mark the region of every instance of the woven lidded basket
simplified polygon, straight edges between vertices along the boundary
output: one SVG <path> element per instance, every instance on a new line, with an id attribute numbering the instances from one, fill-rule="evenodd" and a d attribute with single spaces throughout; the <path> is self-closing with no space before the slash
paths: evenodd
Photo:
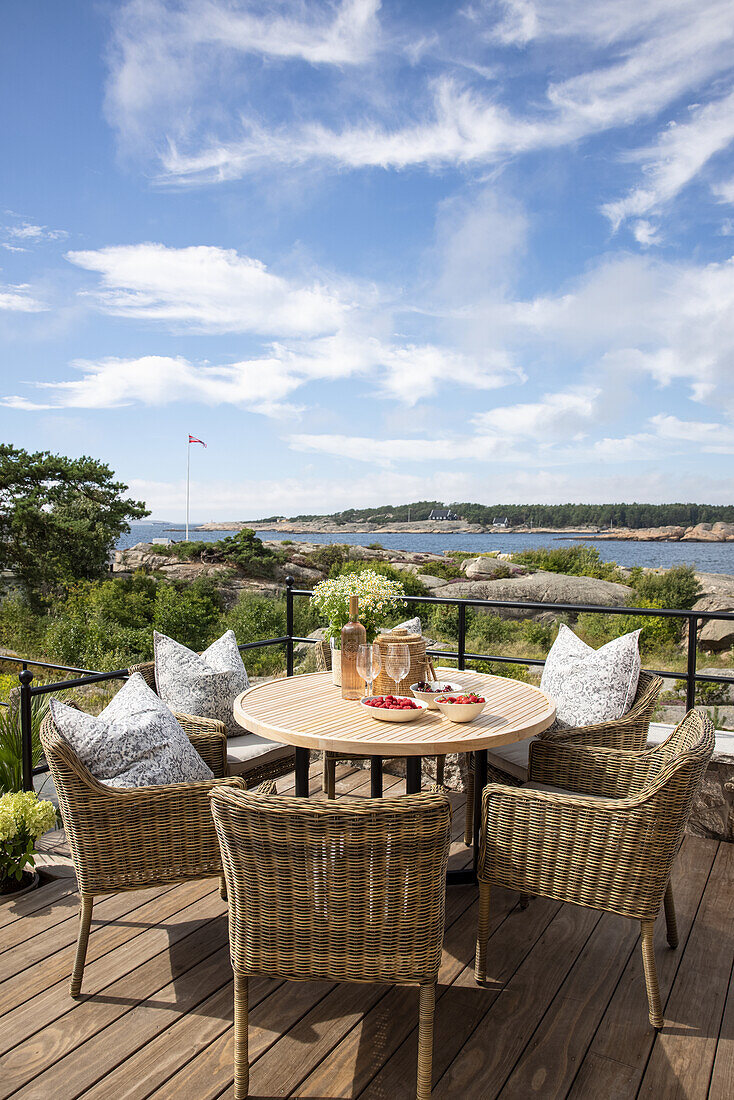
<path id="1" fill-rule="evenodd" d="M 379 646 L 381 657 L 381 670 L 374 684 L 373 690 L 375 694 L 391 694 L 410 695 L 410 685 L 426 679 L 427 673 L 426 642 L 422 635 L 409 633 L 403 628 L 396 628 L 394 631 L 380 635 L 375 640 L 375 645 Z M 389 644 L 404 643 L 408 645 L 410 652 L 410 669 L 405 679 L 399 682 L 396 689 L 395 681 L 386 674 L 385 665 Z"/>

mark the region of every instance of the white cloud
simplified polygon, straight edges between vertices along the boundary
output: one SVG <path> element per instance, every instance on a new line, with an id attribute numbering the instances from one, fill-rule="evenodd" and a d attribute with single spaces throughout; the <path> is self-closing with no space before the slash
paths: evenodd
<path id="1" fill-rule="evenodd" d="M 34 298 L 30 292 L 29 284 L 19 284 L 15 285 L 7 284 L 0 284 L 0 311 L 12 311 L 28 313 L 35 313 L 45 311 L 48 307 Z"/>
<path id="2" fill-rule="evenodd" d="M 722 180 L 713 185 L 713 190 L 720 202 L 728 204 L 734 204 L 734 176 L 730 179 Z"/>
<path id="3" fill-rule="evenodd" d="M 661 239 L 659 233 L 658 228 L 649 221 L 644 219 L 640 219 L 633 223 L 632 229 L 633 235 L 640 245 L 647 247 L 660 243 Z"/>
<path id="4" fill-rule="evenodd" d="M 652 147 L 636 151 L 625 158 L 641 163 L 644 175 L 644 183 L 619 200 L 604 205 L 602 209 L 616 230 L 625 219 L 659 211 L 696 177 L 709 160 L 728 146 L 734 139 L 734 91 L 727 96 L 691 110 L 687 121 L 679 124 L 673 123 L 660 135 Z"/>
<path id="5" fill-rule="evenodd" d="M 65 239 L 69 234 L 63 230 L 51 229 L 46 226 L 23 221 L 19 224 L 12 224 L 4 227 L 4 232 L 13 239 L 37 243 L 44 240 L 58 240 Z"/>
<path id="6" fill-rule="evenodd" d="M 479 414 L 472 420 L 480 432 L 492 432 L 510 439 L 525 438 L 539 440 L 574 437 L 586 431 L 599 416 L 599 404 L 600 390 L 592 388 L 578 388 L 563 392 L 547 394 L 540 401 L 496 408 Z"/>
<path id="7" fill-rule="evenodd" d="M 333 434 L 320 435 L 297 433 L 289 437 L 288 441 L 293 450 L 331 455 L 388 467 L 398 464 L 456 461 L 486 461 L 500 458 L 504 461 L 522 461 L 522 454 L 511 455 L 500 439 L 476 436 L 464 437 L 442 437 L 431 439 L 400 438 L 384 439 Z"/>
<path id="8" fill-rule="evenodd" d="M 317 335 L 332 330 L 342 323 L 353 303 L 339 297 L 339 292 L 318 284 L 298 285 L 272 273 L 259 261 L 231 250 L 202 246 L 177 249 L 154 243 L 69 252 L 67 257 L 72 263 L 101 275 L 103 289 L 93 294 L 100 308 L 115 315 L 171 322 L 176 321 L 208 331 L 272 333 L 302 336 Z"/>
<path id="9" fill-rule="evenodd" d="M 734 454 L 734 427 L 717 422 L 684 421 L 673 415 L 657 414 L 650 421 L 661 439 L 696 444 L 703 453 Z"/>

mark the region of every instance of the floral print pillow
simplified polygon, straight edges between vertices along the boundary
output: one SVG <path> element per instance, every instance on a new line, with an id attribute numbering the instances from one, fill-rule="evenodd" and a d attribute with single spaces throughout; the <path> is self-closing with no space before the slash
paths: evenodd
<path id="1" fill-rule="evenodd" d="M 136 672 L 123 686 L 99 716 L 89 715 L 52 698 L 50 704 L 53 720 L 60 734 L 65 738 L 94 777 L 109 786 L 127 788 L 211 780 L 214 774 L 191 744 L 185 733 L 167 706 L 148 686 L 140 674 Z"/>
<path id="2" fill-rule="evenodd" d="M 155 674 L 157 689 L 162 700 L 174 711 L 201 717 L 216 719 L 224 723 L 228 736 L 240 736 L 243 731 L 234 720 L 233 707 L 235 698 L 250 685 L 233 630 L 229 630 L 200 655 L 165 635 L 154 631 Z"/>
<path id="3" fill-rule="evenodd" d="M 591 725 L 621 717 L 630 710 L 635 697 L 641 666 L 639 650 L 639 630 L 613 640 L 597 650 L 590 647 L 573 633 L 565 624 L 561 624 L 558 635 L 547 657 L 540 684 L 541 690 L 555 701 L 557 710 L 555 728 L 569 728 Z"/>

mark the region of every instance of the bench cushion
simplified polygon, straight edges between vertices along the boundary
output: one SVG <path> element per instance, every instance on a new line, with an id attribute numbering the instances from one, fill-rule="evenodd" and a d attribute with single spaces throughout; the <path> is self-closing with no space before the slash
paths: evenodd
<path id="1" fill-rule="evenodd" d="M 274 742 L 256 734 L 249 733 L 227 738 L 227 761 L 229 773 L 233 775 L 242 775 L 255 768 L 287 758 L 293 754 L 294 750 L 292 746 Z"/>

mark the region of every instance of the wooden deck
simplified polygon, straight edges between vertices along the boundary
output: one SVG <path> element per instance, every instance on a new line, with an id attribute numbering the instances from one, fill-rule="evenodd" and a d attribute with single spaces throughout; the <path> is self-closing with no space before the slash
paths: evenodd
<path id="1" fill-rule="evenodd" d="M 637 933 L 632 922 L 535 898 L 522 912 L 514 895 L 496 890 L 489 958 L 490 985 L 479 989 L 473 981 L 473 949 L 477 909 L 475 888 L 449 889 L 444 956 L 437 1001 L 434 1068 L 434 1097 L 524 1098 L 730 1100 L 734 1095 L 734 926 L 734 846 L 690 837 L 683 846 L 674 880 L 681 943 L 677 952 L 666 947 L 663 921 L 658 921 L 657 954 L 666 1026 L 658 1036 L 649 1028 Z M 62 877 L 14 903 L 0 904 L 0 1095 L 48 1100 L 145 1098 L 191 1100 L 232 1096 L 232 990 L 224 907 L 213 881 L 111 896 L 96 902 L 82 1000 L 73 1002 L 67 991 L 77 927 L 77 896 L 61 844 L 43 860 Z M 251 1097 L 359 1097 L 382 1100 L 415 1096 L 417 992 L 414 988 L 259 980 L 251 981 Z M 367 794 L 368 773 L 341 768 L 338 791 Z M 462 799 L 456 796 L 454 866 L 468 861 L 460 836 L 463 823 Z M 386 793 L 400 793 L 401 783 L 386 776 Z"/>

